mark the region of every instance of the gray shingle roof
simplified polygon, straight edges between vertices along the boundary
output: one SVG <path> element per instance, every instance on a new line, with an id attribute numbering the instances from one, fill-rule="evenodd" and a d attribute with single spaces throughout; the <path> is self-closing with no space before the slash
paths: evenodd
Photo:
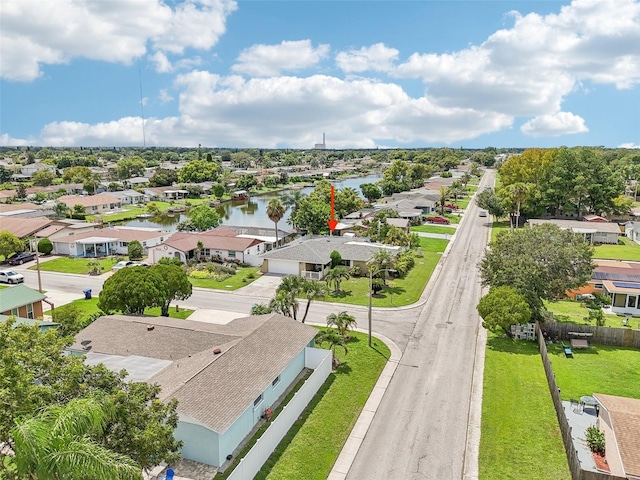
<path id="1" fill-rule="evenodd" d="M 317 333 L 316 329 L 278 314 L 239 318 L 226 325 L 154 317 L 106 316 L 98 319 L 76 336 L 72 350 L 82 350 L 81 340 L 91 340 L 92 352 L 116 355 L 145 357 L 156 360 L 172 360 L 171 364 L 149 379 L 149 383 L 158 383 L 162 388 L 161 399 L 175 398 L 179 400 L 178 412 L 219 433 L 226 431 L 234 422 L 309 343 Z M 150 323 L 155 327 L 150 331 L 146 328 Z M 214 348 L 219 348 L 221 353 L 213 354 Z"/>
<path id="2" fill-rule="evenodd" d="M 338 251 L 344 260 L 361 261 L 367 261 L 380 249 L 389 249 L 395 253 L 400 252 L 402 248 L 356 240 L 351 237 L 327 236 L 312 238 L 306 238 L 293 242 L 282 248 L 265 253 L 260 257 L 265 258 L 279 259 L 320 264 L 326 264 L 330 262 L 330 255 L 333 250 Z"/>

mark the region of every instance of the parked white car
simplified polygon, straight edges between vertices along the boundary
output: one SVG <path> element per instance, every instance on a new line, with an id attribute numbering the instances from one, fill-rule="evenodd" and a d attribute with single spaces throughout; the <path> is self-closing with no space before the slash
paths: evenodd
<path id="1" fill-rule="evenodd" d="M 123 268 L 129 267 L 142 266 L 149 266 L 148 264 L 136 261 L 132 261 L 128 260 L 130 261 L 120 261 L 113 266 L 111 270 L 115 272 Z"/>
<path id="2" fill-rule="evenodd" d="M 12 270 L 2 270 L 0 273 L 0 282 L 4 283 L 13 284 L 24 283 L 24 277 L 23 275 Z"/>

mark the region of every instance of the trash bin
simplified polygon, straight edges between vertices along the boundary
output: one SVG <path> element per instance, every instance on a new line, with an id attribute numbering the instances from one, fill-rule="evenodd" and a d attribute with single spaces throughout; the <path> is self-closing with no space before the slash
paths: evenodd
<path id="1" fill-rule="evenodd" d="M 85 299 L 87 299 L 87 300 L 92 298 L 92 290 L 90 289 L 84 289 L 83 292 L 85 295 Z"/>

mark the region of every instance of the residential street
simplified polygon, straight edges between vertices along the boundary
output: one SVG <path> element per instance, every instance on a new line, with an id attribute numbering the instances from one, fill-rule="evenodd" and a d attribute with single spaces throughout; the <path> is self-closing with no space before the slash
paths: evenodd
<path id="1" fill-rule="evenodd" d="M 489 218 L 478 216 L 478 207 L 471 203 L 443 260 L 436 269 L 420 301 L 415 306 L 393 309 L 373 309 L 373 330 L 391 339 L 404 353 L 348 475 L 347 479 L 450 479 L 477 478 L 477 467 L 484 341 L 476 308 L 481 292 L 477 266 L 490 234 Z M 195 288 L 189 300 L 178 302 L 181 307 L 194 308 L 232 312 L 249 313 L 252 304 L 269 301 L 268 289 L 249 289 L 245 291 L 223 292 Z M 97 277 L 41 272 L 43 290 L 66 298 L 64 302 L 83 297 L 82 290 L 90 287 L 96 297 L 108 274 Z M 324 323 L 328 314 L 345 309 L 355 315 L 360 328 L 367 328 L 367 307 L 313 302 L 307 321 L 311 323 Z M 37 273 L 25 267 L 18 268 L 25 276 L 27 286 L 37 288 Z M 481 189 L 486 184 L 493 185 L 495 173 L 489 169 L 482 180 Z M 305 304 L 301 300 L 300 311 L 304 311 Z"/>
<path id="2" fill-rule="evenodd" d="M 467 210 L 466 218 L 457 232 L 457 237 L 446 258 L 428 286 L 429 293 L 398 367 L 348 475 L 347 479 L 448 479 L 477 478 L 477 451 L 479 439 L 479 397 L 471 401 L 473 373 L 476 367 L 481 372 L 482 362 L 476 362 L 477 343 L 480 348 L 478 354 L 483 355 L 482 338 L 477 342 L 480 321 L 475 307 L 482 293 L 477 266 L 491 231 L 487 219 L 478 216 L 478 207 L 472 203 Z M 493 185 L 494 171 L 488 170 L 482 183 Z"/>

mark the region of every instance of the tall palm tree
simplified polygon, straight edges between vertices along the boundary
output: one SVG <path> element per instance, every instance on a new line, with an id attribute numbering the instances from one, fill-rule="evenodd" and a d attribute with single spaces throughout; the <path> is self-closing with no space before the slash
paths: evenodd
<path id="1" fill-rule="evenodd" d="M 392 270 L 394 270 L 396 266 L 397 260 L 396 256 L 391 253 L 390 250 L 384 248 L 380 248 L 373 256 L 369 262 L 369 268 L 372 269 L 372 276 L 375 276 L 384 271 L 383 279 L 385 284 L 386 284 L 387 273 Z"/>
<path id="2" fill-rule="evenodd" d="M 286 208 L 277 198 L 272 198 L 269 202 L 266 209 L 267 214 L 270 220 L 275 223 L 276 247 L 278 246 L 278 223 L 284 215 Z"/>
<path id="3" fill-rule="evenodd" d="M 441 187 L 439 191 L 440 197 L 439 201 L 440 211 L 441 215 L 444 215 L 444 205 L 446 204 L 449 197 L 450 193 L 449 189 L 446 187 Z"/>
<path id="4" fill-rule="evenodd" d="M 336 267 L 328 271 L 325 281 L 326 281 L 328 285 L 333 284 L 334 288 L 333 292 L 336 293 L 340 292 L 340 285 L 342 280 L 350 278 L 350 274 L 345 267 Z"/>
<path id="5" fill-rule="evenodd" d="M 293 227 L 296 228 L 295 219 L 300 203 L 306 196 L 301 190 L 295 190 L 291 192 L 284 195 L 283 199 L 283 203 L 287 208 L 291 208 L 291 214 L 289 220 Z"/>
<path id="6" fill-rule="evenodd" d="M 339 335 L 345 336 L 345 339 L 349 339 L 348 332 L 358 325 L 354 316 L 349 314 L 345 311 L 342 311 L 337 314 L 333 313 L 326 317 L 327 322 L 327 326 L 335 328 Z"/>
<path id="7" fill-rule="evenodd" d="M 516 229 L 519 224 L 520 211 L 521 205 L 524 201 L 526 201 L 530 194 L 530 184 L 519 182 L 513 184 L 509 186 L 509 194 L 512 200 L 516 205 L 516 210 L 515 214 L 516 218 Z"/>
<path id="8" fill-rule="evenodd" d="M 99 400 L 90 397 L 72 400 L 64 406 L 52 405 L 48 407 L 35 417 L 18 422 L 11 435 L 14 440 L 15 461 L 19 478 L 64 480 L 93 480 L 142 479 L 142 470 L 130 457 L 111 451 L 94 440 L 102 434 L 108 422 L 112 417 L 112 408 Z"/>
<path id="9" fill-rule="evenodd" d="M 307 301 L 304 314 L 301 322 L 305 323 L 312 300 L 315 299 L 324 297 L 327 293 L 327 289 L 325 285 L 317 281 L 304 279 L 302 286 L 302 290 Z"/>
<path id="10" fill-rule="evenodd" d="M 270 307 L 275 311 L 287 316 L 297 319 L 297 314 L 299 306 L 297 298 L 301 293 L 305 280 L 303 277 L 296 275 L 288 275 L 282 279 L 281 284 L 277 287 L 275 296 L 270 303 Z"/>

